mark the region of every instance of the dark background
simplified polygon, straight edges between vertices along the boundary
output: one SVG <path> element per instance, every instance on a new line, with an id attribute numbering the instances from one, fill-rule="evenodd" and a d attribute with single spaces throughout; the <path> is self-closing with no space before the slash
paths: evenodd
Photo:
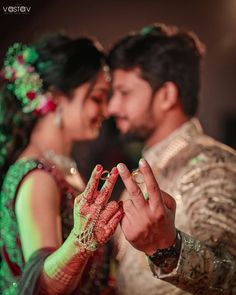
<path id="1" fill-rule="evenodd" d="M 96 36 L 105 48 L 109 48 L 115 40 L 131 30 L 138 29 L 154 22 L 161 22 L 179 26 L 184 29 L 189 29 L 195 32 L 206 45 L 207 50 L 202 73 L 202 87 L 200 97 L 200 107 L 199 116 L 204 128 L 209 135 L 236 148 L 236 0 L 147 0 L 143 1 L 125 0 L 101 1 L 83 0 L 53 0 L 47 1 L 31 0 L 2 0 L 0 7 L 0 61 L 2 61 L 6 48 L 12 43 L 17 41 L 26 42 L 32 41 L 44 33 L 56 31 L 64 31 L 73 36 L 83 35 Z M 98 141 L 94 143 L 76 145 L 76 158 L 87 176 L 90 170 L 90 166 L 99 160 L 104 159 L 110 166 L 128 153 L 122 152 L 120 140 L 113 137 L 116 132 L 112 126 L 106 124 Z M 30 13 L 26 14 L 5 14 L 2 7 L 17 4 L 24 5 L 31 8 Z M 134 150 L 138 154 L 136 147 L 131 145 L 129 149 Z M 108 152 L 111 147 L 114 152 Z"/>

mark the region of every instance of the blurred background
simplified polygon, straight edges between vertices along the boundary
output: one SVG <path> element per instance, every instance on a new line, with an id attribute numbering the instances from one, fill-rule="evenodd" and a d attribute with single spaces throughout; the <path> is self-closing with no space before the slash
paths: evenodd
<path id="1" fill-rule="evenodd" d="M 200 103 L 199 118 L 206 132 L 211 136 L 231 146 L 236 148 L 236 0 L 139 0 L 100 1 L 84 0 L 50 0 L 46 1 L 34 0 L 1 0 L 0 27 L 0 62 L 2 63 L 5 51 L 10 44 L 17 41 L 22 42 L 32 42 L 43 34 L 61 30 L 72 36 L 85 35 L 96 37 L 103 45 L 107 49 L 120 37 L 129 31 L 134 30 L 155 22 L 162 22 L 194 31 L 206 45 L 207 49 L 202 72 L 202 86 L 200 96 Z M 90 143 L 79 143 L 75 146 L 74 155 L 83 174 L 87 178 L 94 164 L 99 163 L 105 164 L 108 169 L 121 160 L 127 162 L 130 168 L 134 168 L 138 160 L 142 146 L 138 143 L 129 144 L 123 143 L 113 123 L 108 121 L 103 127 L 100 138 L 96 142 Z M 6 12 L 6 7 L 19 5 L 27 7 L 28 11 L 22 12 Z"/>

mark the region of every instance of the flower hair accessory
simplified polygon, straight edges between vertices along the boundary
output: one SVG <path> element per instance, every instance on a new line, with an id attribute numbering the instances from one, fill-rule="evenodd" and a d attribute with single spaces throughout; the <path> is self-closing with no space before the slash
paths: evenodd
<path id="1" fill-rule="evenodd" d="M 38 53 L 34 47 L 29 47 L 25 45 L 19 43 L 15 43 L 8 49 L 4 63 L 4 67 L 2 73 L 3 77 L 7 82 L 7 89 L 13 93 L 21 104 L 24 113 L 29 113 L 33 112 L 37 115 L 43 115 L 51 111 L 55 110 L 57 104 L 53 101 L 52 96 L 49 92 L 43 94 L 43 82 L 33 65 L 38 59 Z"/>

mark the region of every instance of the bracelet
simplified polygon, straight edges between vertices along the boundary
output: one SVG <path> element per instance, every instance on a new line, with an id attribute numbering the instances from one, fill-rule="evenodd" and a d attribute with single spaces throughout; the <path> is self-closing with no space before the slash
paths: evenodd
<path id="1" fill-rule="evenodd" d="M 76 238 L 75 243 L 75 245 L 80 247 L 83 249 L 93 252 L 97 250 L 97 243 L 94 238 L 93 227 L 94 227 L 92 223 L 86 230 L 79 234 L 75 233 L 73 229 L 72 232 Z"/>

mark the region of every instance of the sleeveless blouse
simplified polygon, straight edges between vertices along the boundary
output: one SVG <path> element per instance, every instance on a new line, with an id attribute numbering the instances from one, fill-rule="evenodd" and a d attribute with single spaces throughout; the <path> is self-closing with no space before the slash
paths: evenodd
<path id="1" fill-rule="evenodd" d="M 5 295 L 13 295 L 21 293 L 19 283 L 29 262 L 25 263 L 23 256 L 18 225 L 15 212 L 15 206 L 16 198 L 19 187 L 26 176 L 33 171 L 38 169 L 43 170 L 51 175 L 54 179 L 60 191 L 61 200 L 60 204 L 62 232 L 63 241 L 68 237 L 73 225 L 73 205 L 75 196 L 80 193 L 72 188 L 58 169 L 47 162 L 34 160 L 25 160 L 21 159 L 11 165 L 4 179 L 0 194 L 0 223 L 1 227 L 0 238 L 1 257 L 0 274 L 0 294 Z M 80 284 L 73 294 L 78 294 L 82 295 L 91 294 L 97 295 L 114 293 L 109 286 L 109 268 L 110 246 L 109 244 L 99 248 L 89 260 L 84 271 Z M 31 289 L 32 294 L 36 294 L 36 289 L 39 290 L 38 285 L 28 281 L 22 285 L 29 284 L 27 288 Z M 35 277 L 39 275 L 39 271 L 35 271 Z M 34 274 L 30 273 L 32 277 Z M 31 270 L 33 273 L 35 270 Z"/>

